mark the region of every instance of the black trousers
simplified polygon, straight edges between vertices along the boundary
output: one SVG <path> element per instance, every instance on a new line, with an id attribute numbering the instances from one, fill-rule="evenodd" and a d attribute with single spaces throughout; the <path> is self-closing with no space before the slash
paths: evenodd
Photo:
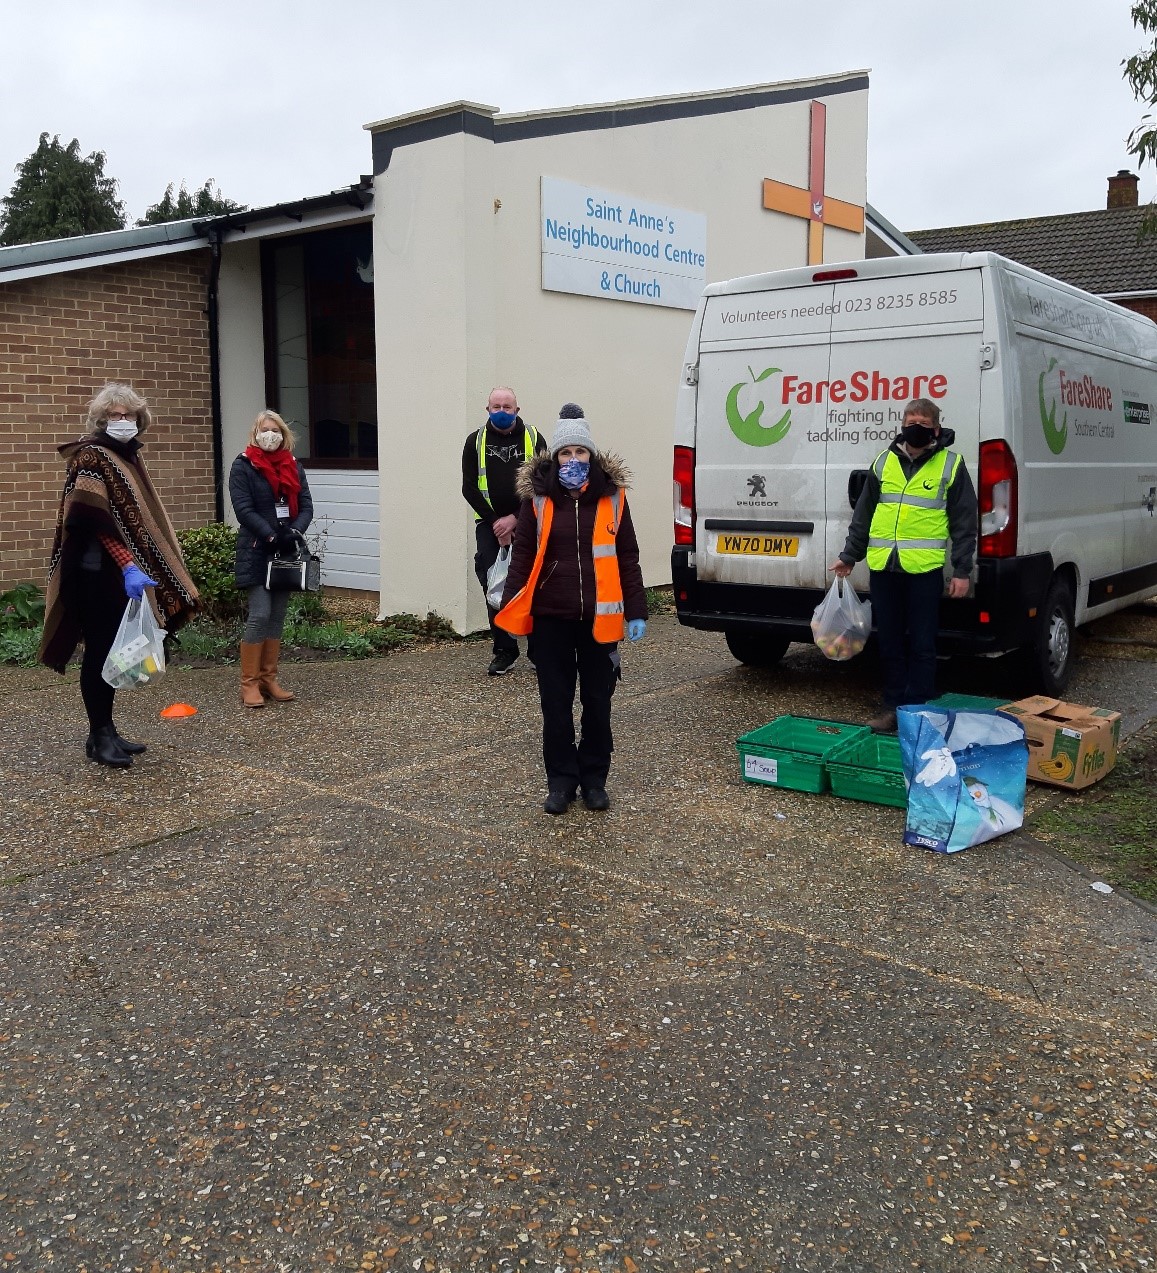
<path id="1" fill-rule="evenodd" d="M 605 787 L 614 747 L 610 721 L 612 695 L 620 675 L 618 645 L 600 644 L 593 639 L 591 622 L 536 617 L 527 648 L 537 674 L 543 720 L 543 759 L 549 789 L 573 793 L 578 786 L 586 790 Z M 576 681 L 582 710 L 579 741 L 576 746 L 573 712 Z"/>
<path id="2" fill-rule="evenodd" d="M 500 546 L 491 526 L 485 522 L 480 521 L 476 523 L 476 551 L 474 562 L 476 575 L 485 593 L 487 574 L 497 558 Z M 487 603 L 487 609 L 492 637 L 492 645 L 494 653 L 509 652 L 518 653 L 518 641 L 514 636 L 496 625 L 495 618 L 497 611 Z"/>
<path id="3" fill-rule="evenodd" d="M 80 604 L 78 616 L 84 643 L 80 680 L 82 698 L 92 732 L 112 722 L 115 692 L 102 677 L 103 665 L 111 648 L 127 604 L 121 571 L 106 568 L 99 571 L 77 569 L 75 594 Z"/>
<path id="4" fill-rule="evenodd" d="M 939 623 L 939 607 L 944 588 L 943 569 L 913 575 L 902 571 L 871 571 L 870 576 L 870 593 L 884 677 L 883 697 L 885 706 L 892 709 L 905 704 L 925 703 L 935 696 L 936 662 L 936 640 Z"/>

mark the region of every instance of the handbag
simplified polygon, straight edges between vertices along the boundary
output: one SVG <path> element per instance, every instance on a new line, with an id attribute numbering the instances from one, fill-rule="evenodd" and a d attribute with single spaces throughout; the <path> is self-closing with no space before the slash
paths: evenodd
<path id="1" fill-rule="evenodd" d="M 296 553 L 294 557 L 282 556 L 276 551 L 267 564 L 265 586 L 269 591 L 286 591 L 319 592 L 321 587 L 321 560 L 319 556 L 311 552 L 303 536 L 294 530 Z"/>

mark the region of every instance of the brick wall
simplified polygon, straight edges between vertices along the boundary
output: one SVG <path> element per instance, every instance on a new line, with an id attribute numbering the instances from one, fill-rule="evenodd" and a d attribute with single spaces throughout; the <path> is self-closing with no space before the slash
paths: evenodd
<path id="1" fill-rule="evenodd" d="M 1138 298 L 1136 299 L 1122 300 L 1115 302 L 1157 322 L 1157 298 Z"/>
<path id="2" fill-rule="evenodd" d="M 44 585 L 64 473 L 56 445 L 80 436 L 86 403 L 107 380 L 127 381 L 148 399 L 155 422 L 144 438 L 146 463 L 177 530 L 206 523 L 214 517 L 209 359 L 206 302 L 208 251 L 196 251 L 0 284 L 0 591 L 26 579 Z"/>

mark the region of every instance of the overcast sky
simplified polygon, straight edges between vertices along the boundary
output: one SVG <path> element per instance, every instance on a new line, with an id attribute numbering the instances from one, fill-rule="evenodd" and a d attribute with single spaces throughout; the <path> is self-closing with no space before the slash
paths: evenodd
<path id="1" fill-rule="evenodd" d="M 0 0 L 5 69 L 0 95 L 0 195 L 43 131 L 79 141 L 83 154 L 102 149 L 132 218 L 138 218 L 172 180 L 196 188 L 210 177 L 235 201 L 255 207 L 327 192 L 371 171 L 370 138 L 362 124 L 460 98 L 486 103 L 508 112 L 783 81 L 869 69 L 868 199 L 890 222 L 904 230 L 1103 208 L 1108 175 L 1133 165 L 1124 140 L 1143 113 L 1121 78 L 1121 61 L 1146 43 L 1130 22 L 1128 0 L 617 0 L 309 0 L 200 0 L 178 4 L 162 0 Z M 1157 182 L 1151 168 L 1142 175 L 1141 198 L 1153 199 Z"/>

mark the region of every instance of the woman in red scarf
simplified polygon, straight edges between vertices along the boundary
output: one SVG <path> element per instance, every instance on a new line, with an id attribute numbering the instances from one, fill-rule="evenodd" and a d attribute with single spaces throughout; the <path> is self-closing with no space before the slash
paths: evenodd
<path id="1" fill-rule="evenodd" d="M 313 506 L 304 469 L 293 456 L 294 436 L 278 413 L 266 409 L 257 416 L 245 451 L 232 463 L 229 480 L 230 497 L 239 525 L 235 571 L 237 586 L 248 591 L 248 614 L 241 646 L 241 700 L 246 707 L 263 708 L 266 696 L 277 702 L 291 701 L 295 695 L 278 684 L 277 677 L 282 632 L 289 596 L 288 591 L 271 591 L 265 587 L 266 565 L 276 550 L 292 551 L 297 541 L 294 532 L 303 533 L 312 521 Z"/>

